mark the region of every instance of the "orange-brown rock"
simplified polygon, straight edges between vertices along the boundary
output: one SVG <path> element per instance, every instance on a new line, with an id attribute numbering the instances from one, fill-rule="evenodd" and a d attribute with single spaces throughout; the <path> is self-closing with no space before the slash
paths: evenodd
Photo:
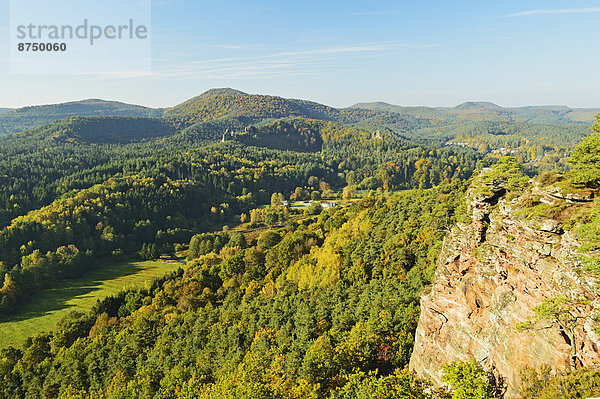
<path id="1" fill-rule="evenodd" d="M 441 385 L 441 367 L 448 362 L 472 357 L 504 379 L 507 389 L 505 398 L 518 397 L 519 371 L 526 366 L 537 368 L 546 363 L 557 370 L 569 370 L 571 358 L 571 343 L 568 337 L 549 321 L 530 331 L 518 331 L 515 326 L 533 316 L 533 308 L 546 299 L 560 297 L 588 300 L 590 304 L 579 310 L 583 316 L 574 330 L 576 361 L 580 365 L 600 364 L 600 336 L 594 331 L 597 325 L 594 319 L 600 306 L 596 279 L 583 272 L 576 251 L 579 244 L 572 233 L 564 232 L 560 223 L 555 220 L 528 221 L 517 215 L 519 197 L 511 200 L 502 197 L 505 193 L 497 187 L 488 196 L 469 193 L 468 197 L 473 216 L 472 222 L 457 225 L 445 238 L 434 280 L 429 290 L 422 295 L 420 316 L 410 367 L 418 376 L 432 379 L 436 384 Z M 565 201 L 553 197 L 550 201 Z"/>

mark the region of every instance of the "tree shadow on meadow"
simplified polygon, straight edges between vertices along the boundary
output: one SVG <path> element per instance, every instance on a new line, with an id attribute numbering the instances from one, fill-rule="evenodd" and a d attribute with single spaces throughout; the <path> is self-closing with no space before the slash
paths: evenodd
<path id="1" fill-rule="evenodd" d="M 20 321 L 43 316 L 51 312 L 77 306 L 68 302 L 75 298 L 88 295 L 102 288 L 102 284 L 108 280 L 113 280 L 135 274 L 145 268 L 135 262 L 122 262 L 118 263 L 108 263 L 99 265 L 97 269 L 93 270 L 86 275 L 75 279 L 69 279 L 59 283 L 56 287 L 50 288 L 37 292 L 27 299 L 21 306 L 16 314 L 4 316 L 0 317 L 0 323 Z"/>

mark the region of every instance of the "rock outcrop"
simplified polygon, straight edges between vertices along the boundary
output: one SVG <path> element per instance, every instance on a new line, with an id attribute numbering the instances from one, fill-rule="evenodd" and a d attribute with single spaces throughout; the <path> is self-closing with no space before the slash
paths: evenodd
<path id="1" fill-rule="evenodd" d="M 545 363 L 557 370 L 568 370 L 573 362 L 580 365 L 600 364 L 600 337 L 595 331 L 598 325 L 595 320 L 600 304 L 596 279 L 582 270 L 577 251 L 580 245 L 573 233 L 564 231 L 561 221 L 551 218 L 528 219 L 521 210 L 524 196 L 508 199 L 502 182 L 491 182 L 483 194 L 471 189 L 467 195 L 472 219 L 469 223 L 459 223 L 445 238 L 434 280 L 430 289 L 422 294 L 421 311 L 410 367 L 418 376 L 432 379 L 437 385 L 443 385 L 441 378 L 441 367 L 448 362 L 473 357 L 506 382 L 506 398 L 517 397 L 520 382 L 519 371 L 526 366 L 538 368 Z M 551 298 L 565 298 L 579 303 L 573 311 L 579 316 L 570 336 L 562 331 L 557 323 L 547 320 L 526 331 L 515 328 L 518 324 L 532 319 L 534 307 Z M 561 198 L 553 192 L 542 192 L 538 197 L 542 203 L 558 205 L 573 198 Z"/>

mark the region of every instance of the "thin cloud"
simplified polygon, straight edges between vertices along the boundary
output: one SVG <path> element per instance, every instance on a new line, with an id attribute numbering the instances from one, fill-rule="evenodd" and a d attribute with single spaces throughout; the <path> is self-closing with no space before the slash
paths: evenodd
<path id="1" fill-rule="evenodd" d="M 383 43 L 381 44 L 372 44 L 356 46 L 342 47 L 336 47 L 316 49 L 301 51 L 286 52 L 278 53 L 266 56 L 265 57 L 295 56 L 303 56 L 321 54 L 330 54 L 353 53 L 383 51 L 406 46 L 404 43 Z"/>
<path id="2" fill-rule="evenodd" d="M 536 9 L 523 11 L 506 15 L 506 17 L 517 17 L 538 16 L 547 15 L 570 14 L 581 14 L 596 13 L 600 13 L 600 7 L 594 7 L 592 8 L 583 8 L 561 9 Z"/>
<path id="3" fill-rule="evenodd" d="M 399 13 L 397 11 L 381 10 L 379 11 L 361 11 L 348 13 L 345 15 L 352 16 L 362 16 L 381 15 L 394 15 Z"/>
<path id="4" fill-rule="evenodd" d="M 436 47 L 431 45 L 415 43 L 383 42 L 348 46 L 317 48 L 295 51 L 280 52 L 244 57 L 230 57 L 200 60 L 188 62 L 175 61 L 171 58 L 153 58 L 154 67 L 152 74 L 126 75 L 118 76 L 124 78 L 153 79 L 191 79 L 260 78 L 311 76 L 318 74 L 340 74 L 339 66 L 335 61 L 342 57 L 357 54 L 376 54 L 403 48 Z M 110 78 L 118 78 L 112 74 Z M 109 76 L 105 76 L 100 79 L 109 78 Z"/>
<path id="5" fill-rule="evenodd" d="M 185 2 L 181 0 L 152 0 L 152 7 L 161 9 L 170 10 L 181 9 L 185 9 Z"/>
<path id="6" fill-rule="evenodd" d="M 209 45 L 208 47 L 218 48 L 222 49 L 239 50 L 248 50 L 257 49 L 261 47 L 260 45 L 254 44 L 216 44 L 214 45 Z"/>
<path id="7" fill-rule="evenodd" d="M 328 56 L 337 56 L 345 54 L 376 52 L 384 52 L 390 50 L 404 47 L 405 48 L 434 47 L 432 45 L 412 43 L 399 43 L 387 42 L 385 43 L 368 44 L 362 45 L 333 47 L 312 49 L 296 51 L 280 52 L 268 54 L 244 57 L 226 57 L 214 59 L 209 59 L 183 63 L 174 60 L 170 58 L 153 58 L 153 62 L 163 62 L 165 66 L 169 64 L 173 67 L 184 64 L 187 65 L 201 66 L 224 63 L 231 64 L 239 62 L 249 62 L 264 61 L 275 62 L 285 60 L 285 61 L 294 60 L 301 60 L 305 61 L 310 60 L 316 61 Z"/>

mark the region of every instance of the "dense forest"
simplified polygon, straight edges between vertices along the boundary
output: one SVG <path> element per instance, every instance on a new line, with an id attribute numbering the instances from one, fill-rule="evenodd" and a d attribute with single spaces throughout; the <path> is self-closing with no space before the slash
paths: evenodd
<path id="1" fill-rule="evenodd" d="M 417 129 L 434 129 L 423 114 L 404 117 L 393 109 L 352 108 L 341 110 L 306 101 L 251 95 L 229 89 L 217 89 L 166 110 L 141 109 L 102 103 L 107 113 L 89 111 L 90 103 L 18 111 L 45 124 L 0 139 L 0 306 L 0 315 L 15 314 L 34 293 L 106 265 L 106 260 L 129 257 L 178 259 L 181 269 L 144 287 L 132 287 L 100 301 L 88 313 L 74 312 L 51 331 L 28 338 L 23 348 L 0 348 L 0 397 L 49 398 L 278 398 L 407 398 L 452 397 L 446 392 L 428 389 L 430 382 L 417 379 L 407 369 L 419 315 L 419 295 L 431 283 L 444 236 L 466 214 L 465 194 L 474 173 L 492 165 L 491 176 L 522 184 L 546 169 L 562 169 L 570 186 L 598 189 L 598 132 L 572 150 L 588 129 L 583 123 L 544 126 L 527 121 L 469 122 L 461 133 L 431 133 L 474 144 L 449 146 L 426 136 L 412 140 Z M 444 377 L 456 389 L 453 397 L 494 397 L 492 380 L 476 363 L 449 364 Z M 597 262 L 597 215 L 591 212 L 581 233 L 588 236 L 592 266 Z M 501 160 L 492 150 L 502 145 L 519 152 Z M 291 206 L 293 201 L 311 201 L 306 207 Z M 468 396 L 469 389 L 484 392 L 479 396 Z"/>
<path id="2" fill-rule="evenodd" d="M 418 192 L 409 191 L 387 197 L 370 196 L 351 206 L 329 210 L 262 231 L 258 237 L 248 242 L 225 232 L 192 237 L 188 263 L 184 270 L 158 281 L 149 289 L 131 290 L 99 303 L 89 315 L 74 314 L 62 323 L 58 332 L 33 338 L 23 350 L 5 349 L 1 357 L 9 373 L 4 375 L 4 394 L 31 397 L 152 397 L 330 397 L 346 397 L 351 390 L 359 388 L 367 392 L 389 385 L 397 389 L 417 389 L 419 383 L 403 370 L 407 364 L 418 317 L 419 290 L 431 279 L 444 231 L 453 221 L 465 185 L 455 184 Z"/>
<path id="3" fill-rule="evenodd" d="M 1 290 L 0 313 L 11 313 L 32 291 L 51 286 L 57 281 L 83 273 L 94 265 L 93 259 L 103 259 L 113 255 L 135 253 L 142 245 L 156 244 L 160 247 L 188 240 L 191 233 L 206 231 L 219 224 L 229 222 L 255 207 L 269 202 L 272 193 L 281 192 L 285 197 L 299 200 L 339 196 L 344 187 L 351 192 L 358 190 L 397 190 L 415 187 L 424 188 L 467 179 L 483 157 L 471 149 L 423 147 L 390 135 L 383 136 L 334 122 L 301 118 L 287 118 L 244 127 L 239 120 L 229 119 L 196 123 L 176 133 L 172 125 L 155 118 L 91 117 L 71 117 L 1 140 L 0 149 L 7 155 L 0 163 L 4 172 L 0 191 L 1 267 L 5 288 Z M 230 141 L 217 140 L 224 132 L 236 130 Z"/>

